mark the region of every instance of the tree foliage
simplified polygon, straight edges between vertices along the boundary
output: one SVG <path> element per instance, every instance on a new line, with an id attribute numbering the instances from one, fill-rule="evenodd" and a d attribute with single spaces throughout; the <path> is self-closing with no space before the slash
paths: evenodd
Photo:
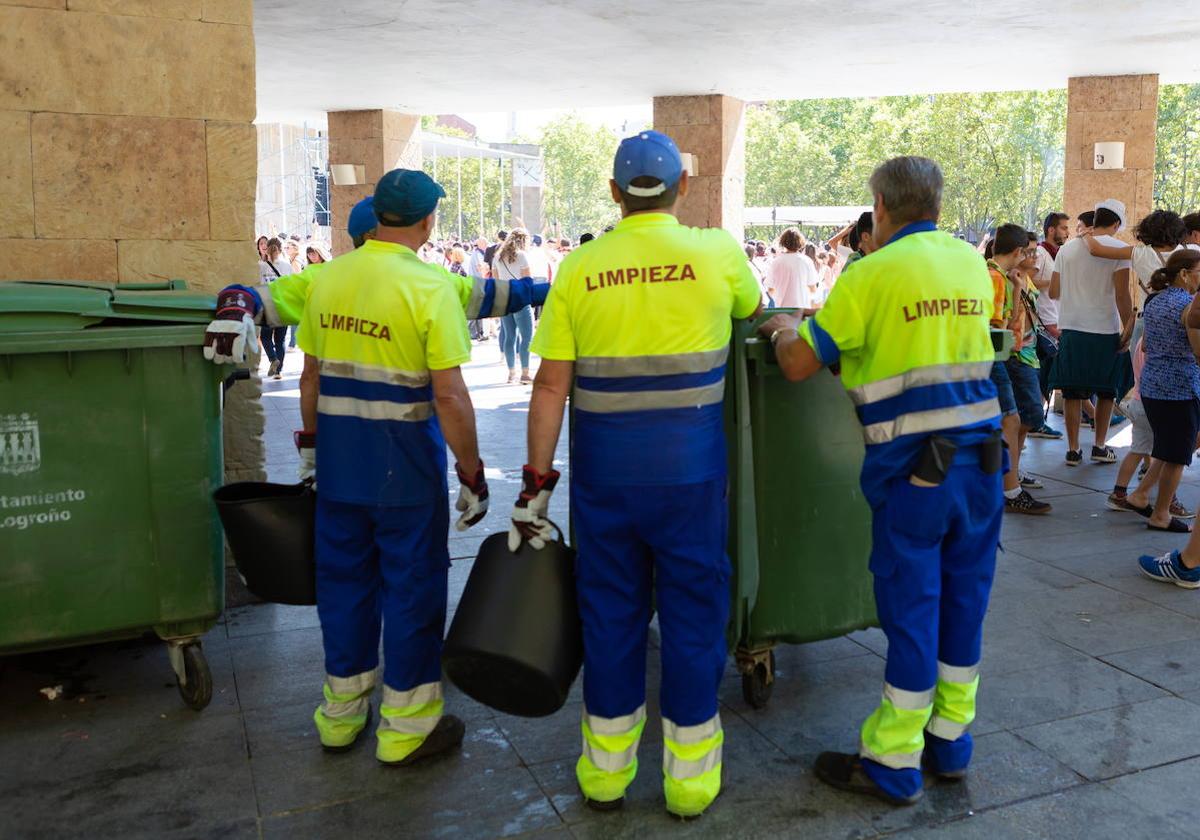
<path id="1" fill-rule="evenodd" d="M 1159 88 L 1159 97 L 1154 192 L 1155 208 L 1168 209 L 1183 214 L 1200 210 L 1200 85 L 1168 85 Z"/>
<path id="2" fill-rule="evenodd" d="M 542 146 L 545 169 L 544 212 L 547 227 L 564 236 L 576 238 L 583 232 L 597 233 L 619 219 L 619 210 L 612 201 L 608 185 L 613 157 L 619 138 L 608 129 L 589 124 L 577 112 L 568 112 L 543 126 L 540 137 L 532 141 Z"/>
<path id="3" fill-rule="evenodd" d="M 891 156 L 916 153 L 938 161 L 946 176 L 942 224 L 973 237 L 1008 219 L 1036 228 L 1037 219 L 1061 202 L 1066 101 L 1064 91 L 789 101 L 775 102 L 753 108 L 747 115 L 747 204 L 751 206 L 798 205 L 847 205 L 872 203 L 866 180 L 875 166 Z"/>

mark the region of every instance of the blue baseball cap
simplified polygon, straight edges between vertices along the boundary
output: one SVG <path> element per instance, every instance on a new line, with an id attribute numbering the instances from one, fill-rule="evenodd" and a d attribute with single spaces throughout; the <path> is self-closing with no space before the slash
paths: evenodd
<path id="1" fill-rule="evenodd" d="M 374 196 L 368 196 L 355 204 L 351 210 L 347 225 L 347 232 L 353 239 L 362 236 L 376 228 L 378 223 L 373 208 Z"/>
<path id="2" fill-rule="evenodd" d="M 660 195 L 676 185 L 684 169 L 678 147 L 668 135 L 652 130 L 647 130 L 621 141 L 614 159 L 613 178 L 622 192 L 639 197 L 651 197 Z M 632 186 L 632 180 L 641 177 L 649 177 L 659 181 L 657 185 L 646 187 Z"/>
<path id="3" fill-rule="evenodd" d="M 446 195 L 442 187 L 421 170 L 395 169 L 386 173 L 379 181 L 375 189 L 373 207 L 377 219 L 382 219 L 385 214 L 396 218 L 392 225 L 401 227 L 415 224 L 433 212 L 439 200 Z"/>

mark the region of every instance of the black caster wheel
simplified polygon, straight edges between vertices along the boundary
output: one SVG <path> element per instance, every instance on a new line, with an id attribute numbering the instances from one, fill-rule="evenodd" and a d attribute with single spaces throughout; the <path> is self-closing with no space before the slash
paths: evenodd
<path id="1" fill-rule="evenodd" d="M 757 662 L 751 672 L 742 675 L 742 690 L 743 696 L 748 705 L 755 709 L 765 708 L 769 701 L 773 690 L 775 669 L 775 658 L 772 650 L 766 662 Z"/>
<path id="2" fill-rule="evenodd" d="M 203 709 L 210 703 L 212 696 L 212 676 L 204 653 L 199 642 L 182 648 L 185 677 L 184 681 L 176 677 L 177 686 L 184 703 L 189 707 L 198 711 Z"/>

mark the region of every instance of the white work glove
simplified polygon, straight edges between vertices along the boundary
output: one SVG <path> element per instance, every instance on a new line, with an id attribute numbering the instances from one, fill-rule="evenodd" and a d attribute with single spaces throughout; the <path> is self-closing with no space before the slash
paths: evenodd
<path id="1" fill-rule="evenodd" d="M 523 541 L 528 541 L 532 548 L 541 549 L 553 538 L 556 530 L 547 517 L 550 498 L 560 476 L 559 472 L 552 469 L 542 475 L 529 465 L 524 465 L 523 470 L 523 487 L 513 510 L 508 537 L 508 545 L 510 552 L 516 553 Z"/>
<path id="2" fill-rule="evenodd" d="M 486 516 L 489 504 L 489 492 L 484 472 L 484 465 L 481 459 L 474 476 L 467 476 L 456 462 L 456 471 L 460 484 L 459 495 L 455 505 L 456 510 L 462 514 L 456 522 L 456 530 L 464 531 L 476 524 Z"/>
<path id="3" fill-rule="evenodd" d="M 247 349 L 255 347 L 257 340 L 257 331 L 254 318 L 258 315 L 259 303 L 254 295 L 243 287 L 231 286 L 217 294 L 216 317 L 206 328 L 203 349 L 204 358 L 218 364 L 245 363 Z"/>
<path id="4" fill-rule="evenodd" d="M 315 481 L 316 469 L 315 464 L 316 442 L 316 432 L 296 431 L 293 436 L 299 455 L 299 464 L 298 477 L 301 482 L 312 480 L 315 489 Z"/>

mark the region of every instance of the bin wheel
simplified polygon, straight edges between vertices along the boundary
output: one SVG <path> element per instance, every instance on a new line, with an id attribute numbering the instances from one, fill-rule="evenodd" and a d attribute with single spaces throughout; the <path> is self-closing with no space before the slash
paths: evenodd
<path id="1" fill-rule="evenodd" d="M 204 653 L 199 643 L 185 646 L 181 651 L 183 658 L 186 679 L 182 681 L 177 676 L 176 681 L 180 695 L 187 706 L 198 711 L 203 709 L 210 703 L 212 696 L 212 676 Z"/>
<path id="2" fill-rule="evenodd" d="M 744 699 L 753 709 L 764 709 L 770 699 L 773 690 L 775 669 L 775 658 L 772 650 L 766 662 L 757 662 L 751 671 L 742 675 L 742 691 Z"/>

